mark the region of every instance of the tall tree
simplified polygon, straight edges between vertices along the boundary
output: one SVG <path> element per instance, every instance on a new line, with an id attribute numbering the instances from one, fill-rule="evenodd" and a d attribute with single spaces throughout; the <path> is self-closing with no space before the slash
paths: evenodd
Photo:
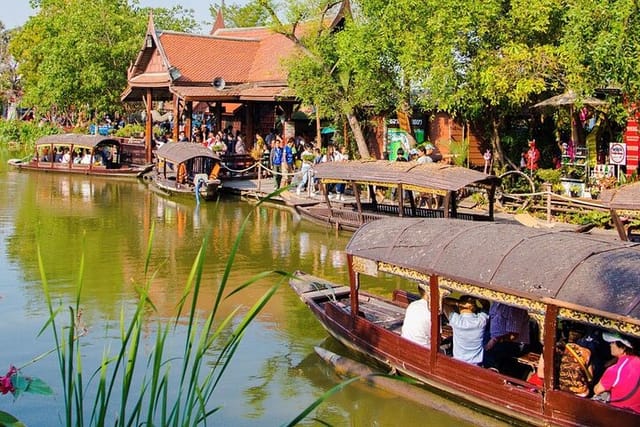
<path id="1" fill-rule="evenodd" d="M 13 57 L 9 52 L 9 44 L 12 36 L 13 30 L 6 30 L 3 23 L 0 21 L 0 92 L 3 105 L 7 103 L 11 103 L 15 102 L 21 88 L 19 75 L 17 72 L 17 64 Z"/>
<path id="2" fill-rule="evenodd" d="M 447 112 L 464 120 L 477 120 L 484 123 L 489 131 L 497 161 L 504 161 L 500 134 L 506 118 L 519 111 L 536 95 L 544 91 L 555 78 L 558 72 L 557 45 L 562 6 L 559 0 L 513 1 L 493 0 L 399 0 L 392 4 L 379 0 L 361 0 L 364 13 L 374 17 L 387 29 L 384 33 L 396 52 L 398 65 L 412 90 L 412 103 L 426 110 Z"/>
<path id="3" fill-rule="evenodd" d="M 222 9 L 223 17 L 225 22 L 225 26 L 230 27 L 247 27 L 266 26 L 270 24 L 270 18 L 266 9 L 262 6 L 258 0 L 254 0 L 242 5 L 223 5 L 217 3 L 210 7 L 211 15 L 215 17 L 218 10 Z"/>
<path id="4" fill-rule="evenodd" d="M 32 6 L 39 9 L 15 35 L 10 44 L 11 52 L 18 62 L 24 90 L 23 103 L 36 107 L 36 111 L 40 114 L 56 111 L 60 114 L 73 109 L 105 112 L 118 109 L 120 94 L 126 85 L 127 68 L 139 49 L 146 26 L 148 9 L 132 8 L 127 0 L 32 0 Z M 195 22 L 183 8 L 155 10 L 155 14 L 164 28 L 181 29 L 185 25 L 195 26 Z"/>
<path id="5" fill-rule="evenodd" d="M 629 100 L 640 100 L 640 5 L 638 0 L 612 0 L 596 2 L 587 0 L 569 0 L 566 23 L 561 47 L 563 63 L 566 71 L 568 85 L 581 93 L 591 94 L 597 89 L 611 88 L 620 90 Z"/>
<path id="6" fill-rule="evenodd" d="M 369 159 L 370 155 L 362 130 L 361 121 L 368 116 L 388 107 L 393 97 L 397 80 L 397 71 L 393 63 L 385 59 L 385 49 L 377 44 L 378 38 L 373 27 L 364 22 L 353 20 L 349 13 L 345 13 L 345 25 L 340 28 L 332 28 L 328 25 L 343 2 L 336 0 L 318 0 L 314 2 L 290 1 L 284 15 L 287 20 L 281 20 L 277 12 L 267 0 L 260 0 L 260 4 L 270 13 L 274 30 L 286 36 L 300 47 L 300 55 L 289 60 L 289 82 L 299 97 L 306 103 L 316 106 L 318 113 L 326 117 L 342 118 L 348 123 L 355 139 L 360 157 Z"/>

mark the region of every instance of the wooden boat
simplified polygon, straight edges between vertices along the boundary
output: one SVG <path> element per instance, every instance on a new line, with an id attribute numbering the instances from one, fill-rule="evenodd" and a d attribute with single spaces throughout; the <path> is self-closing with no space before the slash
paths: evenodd
<path id="1" fill-rule="evenodd" d="M 221 182 L 218 177 L 221 167 L 220 158 L 209 149 L 199 144 L 187 143 L 166 143 L 156 150 L 156 156 L 157 160 L 155 173 L 152 177 L 153 183 L 160 191 L 170 195 L 186 195 L 207 200 L 213 200 L 217 195 Z"/>
<path id="2" fill-rule="evenodd" d="M 640 242 L 640 208 L 640 181 L 613 189 L 603 191 L 600 196 L 600 200 L 609 210 L 614 224 L 621 240 L 628 241 Z"/>
<path id="3" fill-rule="evenodd" d="M 124 143 L 118 138 L 96 135 L 67 134 L 45 136 L 36 141 L 33 157 L 29 160 L 11 159 L 7 163 L 19 169 L 63 173 L 118 177 L 138 177 L 152 169 L 152 165 L 133 164 L 133 160 L 137 157 L 137 145 Z"/>
<path id="4" fill-rule="evenodd" d="M 294 205 L 297 212 L 303 217 L 320 224 L 328 224 L 340 229 L 352 231 L 370 221 L 391 216 L 406 217 L 456 218 L 479 221 L 493 221 L 494 198 L 496 186 L 500 183 L 499 178 L 466 168 L 437 163 L 421 164 L 414 162 L 368 161 L 346 161 L 344 162 L 326 162 L 314 166 L 314 176 L 319 179 L 324 195 L 324 203 Z M 486 194 L 488 211 L 482 214 L 472 211 L 461 212 L 458 198 L 475 191 L 481 191 Z M 329 184 L 343 183 L 350 189 L 355 198 L 355 203 L 341 203 L 330 199 L 327 190 Z M 417 198 L 428 200 L 427 206 L 423 208 Z M 397 196 L 397 202 L 390 196 L 394 191 Z"/>
<path id="5" fill-rule="evenodd" d="M 493 413 L 536 425 L 640 426 L 640 414 L 560 390 L 558 384 L 559 355 L 556 351 L 557 339 L 563 325 L 580 325 L 604 331 L 615 331 L 635 339 L 640 338 L 640 246 L 571 232 L 555 232 L 503 223 L 478 223 L 447 219 L 392 219 L 375 220 L 357 230 L 346 248 L 350 285 L 344 286 L 298 272 L 289 283 L 331 335 L 348 347 L 439 390 L 444 394 Z M 543 384 L 540 388 L 519 378 L 454 359 L 444 352 L 445 337 L 451 334 L 440 313 L 442 298 L 449 293 L 465 294 L 527 310 L 530 320 L 539 326 L 539 335 L 532 334 L 531 352 L 510 360 L 514 367 L 524 368 L 540 359 L 540 348 L 545 359 Z M 405 278 L 408 284 L 421 283 L 429 288 L 431 320 L 430 348 L 424 347 L 400 336 L 407 304 L 418 297 L 405 289 L 396 289 L 390 299 L 364 292 L 365 285 L 386 273 Z"/>

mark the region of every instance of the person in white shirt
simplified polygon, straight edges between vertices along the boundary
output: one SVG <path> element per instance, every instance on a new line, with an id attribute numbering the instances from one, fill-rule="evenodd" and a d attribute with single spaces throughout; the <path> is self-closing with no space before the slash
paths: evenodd
<path id="1" fill-rule="evenodd" d="M 420 283 L 418 289 L 420 295 L 420 299 L 414 301 L 407 307 L 403 324 L 401 336 L 411 341 L 415 342 L 428 348 L 430 347 L 431 331 L 431 315 L 429 305 L 429 294 L 427 285 Z"/>

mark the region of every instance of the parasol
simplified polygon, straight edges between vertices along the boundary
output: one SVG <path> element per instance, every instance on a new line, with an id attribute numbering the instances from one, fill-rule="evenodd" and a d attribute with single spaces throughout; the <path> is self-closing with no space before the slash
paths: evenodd
<path id="1" fill-rule="evenodd" d="M 532 107 L 536 108 L 553 107 L 570 106 L 577 104 L 595 107 L 608 105 L 607 101 L 592 97 L 579 98 L 574 91 L 570 90 L 568 92 L 549 98 L 538 103 Z"/>

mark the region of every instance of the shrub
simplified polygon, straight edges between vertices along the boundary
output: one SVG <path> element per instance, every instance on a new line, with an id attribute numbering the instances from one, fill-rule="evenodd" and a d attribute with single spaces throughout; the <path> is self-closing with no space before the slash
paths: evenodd
<path id="1" fill-rule="evenodd" d="M 556 184 L 560 183 L 560 179 L 562 175 L 562 171 L 558 169 L 538 169 L 535 173 L 536 180 L 552 184 Z"/>
<path id="2" fill-rule="evenodd" d="M 120 137 L 124 137 L 128 138 L 132 137 L 137 138 L 145 134 L 145 129 L 143 125 L 139 124 L 128 124 L 123 127 L 119 129 L 115 132 L 115 136 Z"/>
<path id="3" fill-rule="evenodd" d="M 0 120 L 0 144 L 8 146 L 12 149 L 23 149 L 27 150 L 32 148 L 36 140 L 43 136 L 53 134 L 61 133 L 61 130 L 58 126 L 43 122 L 26 121 L 18 120 Z"/>

